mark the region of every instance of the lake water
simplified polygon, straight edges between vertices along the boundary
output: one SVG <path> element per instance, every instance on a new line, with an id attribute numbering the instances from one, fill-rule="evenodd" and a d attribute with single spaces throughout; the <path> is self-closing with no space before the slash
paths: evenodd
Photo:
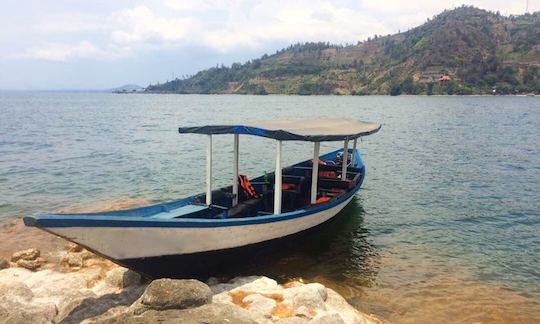
<path id="1" fill-rule="evenodd" d="M 262 260 L 255 271 L 281 279 L 297 277 L 322 282 L 336 289 L 358 308 L 397 322 L 431 321 L 436 322 L 529 322 L 540 319 L 540 97 L 397 97 L 132 95 L 93 93 L 49 93 L 2 92 L 0 98 L 0 223 L 25 215 L 57 211 L 108 208 L 126 202 L 136 204 L 165 201 L 204 191 L 206 139 L 200 135 L 178 135 L 177 126 L 280 118 L 337 117 L 382 122 L 382 130 L 359 143 L 368 170 L 364 186 L 352 203 L 326 231 L 304 245 L 285 251 L 276 259 Z M 275 145 L 272 140 L 241 136 L 241 173 L 253 176 L 273 169 Z M 216 186 L 230 184 L 232 171 L 232 134 L 215 138 L 214 171 Z M 287 141 L 284 145 L 284 165 L 310 158 L 313 145 Z M 333 150 L 342 143 L 323 143 L 321 152 Z"/>

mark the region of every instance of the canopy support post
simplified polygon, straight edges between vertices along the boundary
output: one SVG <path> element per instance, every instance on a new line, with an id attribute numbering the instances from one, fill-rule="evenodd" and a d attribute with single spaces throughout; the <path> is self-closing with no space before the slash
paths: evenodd
<path id="1" fill-rule="evenodd" d="M 313 161 L 312 174 L 311 195 L 311 204 L 315 204 L 317 199 L 318 179 L 319 160 L 320 142 L 315 142 L 314 145 Z"/>
<path id="2" fill-rule="evenodd" d="M 212 135 L 208 135 L 208 144 L 207 148 L 206 165 L 206 205 L 210 206 L 212 203 Z"/>
<path id="3" fill-rule="evenodd" d="M 280 214 L 282 205 L 282 163 L 281 159 L 282 151 L 282 141 L 278 140 L 277 143 L 276 158 L 275 175 L 274 198 L 274 214 Z"/>
<path id="4" fill-rule="evenodd" d="M 344 142 L 344 146 L 342 158 L 342 170 L 341 179 L 342 181 L 346 180 L 348 161 L 348 141 L 349 143 L 348 137 Z"/>
<path id="5" fill-rule="evenodd" d="M 359 138 L 355 138 L 353 142 L 353 146 L 352 151 L 351 164 L 353 166 L 355 165 L 355 161 L 357 145 L 357 139 Z"/>
<path id="6" fill-rule="evenodd" d="M 238 187 L 239 165 L 239 134 L 234 134 L 234 140 L 233 161 L 233 182 L 232 191 L 233 197 L 232 206 L 234 206 L 238 204 Z"/>

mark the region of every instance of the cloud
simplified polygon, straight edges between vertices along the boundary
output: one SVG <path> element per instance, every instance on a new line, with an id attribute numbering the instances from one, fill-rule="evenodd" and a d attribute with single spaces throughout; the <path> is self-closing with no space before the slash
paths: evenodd
<path id="1" fill-rule="evenodd" d="M 62 13 L 55 13 L 48 16 L 46 20 L 41 21 L 34 26 L 35 31 L 41 34 L 62 34 L 88 32 L 105 32 L 110 24 L 108 15 L 100 14 L 93 14 L 74 12 L 64 12 Z"/>
<path id="2" fill-rule="evenodd" d="M 234 6 L 234 7 L 238 6 L 242 2 L 233 0 L 201 0 L 197 1 L 183 0 L 164 0 L 163 3 L 165 7 L 179 11 L 196 11 L 219 10 L 224 9 L 228 7 Z"/>
<path id="3" fill-rule="evenodd" d="M 268 50 L 271 46 L 284 46 L 291 43 L 310 41 L 328 41 L 334 43 L 355 43 L 375 34 L 388 34 L 414 27 L 450 6 L 459 5 L 463 2 L 494 10 L 499 10 L 504 14 L 523 13 L 522 5 L 504 0 L 456 0 L 452 3 L 427 0 L 387 0 L 336 1 L 322 0 L 275 0 L 257 1 L 235 0 L 154 0 L 132 7 L 120 8 L 107 12 L 82 12 L 70 7 L 66 12 L 43 13 L 43 20 L 36 22 L 37 27 L 34 31 L 38 37 L 29 49 L 23 52 L 25 57 L 51 61 L 88 60 L 112 60 L 143 53 L 183 48 L 204 47 L 219 53 L 239 53 L 256 50 Z"/>
<path id="4" fill-rule="evenodd" d="M 112 40 L 119 43 L 126 43 L 163 42 L 168 43 L 173 42 L 177 42 L 188 39 L 192 35 L 201 27 L 197 20 L 189 16 L 181 17 L 183 16 L 170 18 L 157 16 L 152 10 L 145 6 L 137 6 L 137 7 L 115 14 L 115 20 L 121 27 L 112 32 Z"/>
<path id="5" fill-rule="evenodd" d="M 376 32 L 389 32 L 389 30 L 375 18 L 364 12 L 348 8 L 337 6 L 328 1 L 298 1 L 291 3 L 286 3 L 267 1 L 252 7 L 248 13 L 237 10 L 231 10 L 227 19 L 216 29 L 209 28 L 200 36 L 205 45 L 220 51 L 227 52 L 243 47 L 260 47 L 267 43 L 289 43 L 311 41 L 327 41 L 341 43 L 355 43 L 359 40 L 366 38 Z"/>
<path id="6" fill-rule="evenodd" d="M 97 47 L 89 41 L 82 41 L 76 44 L 50 43 L 42 46 L 29 49 L 24 55 L 24 57 L 43 60 L 63 62 L 75 59 L 87 59 L 108 60 L 112 60 L 124 57 L 130 52 L 126 50 L 114 49 L 105 50 Z"/>

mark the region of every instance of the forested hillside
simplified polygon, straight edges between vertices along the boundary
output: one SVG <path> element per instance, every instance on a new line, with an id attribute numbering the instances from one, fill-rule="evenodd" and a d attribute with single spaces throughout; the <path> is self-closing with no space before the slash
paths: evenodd
<path id="1" fill-rule="evenodd" d="M 418 27 L 398 34 L 383 36 L 377 35 L 359 44 L 346 46 L 317 43 L 294 44 L 271 55 L 266 55 L 242 64 L 236 63 L 229 67 L 219 66 L 208 69 L 189 77 L 147 87 L 147 92 L 174 93 L 226 93 L 249 94 L 351 94 L 356 95 L 379 94 L 486 94 L 490 93 L 507 94 L 540 94 L 540 12 L 508 17 L 472 7 L 464 6 L 456 9 L 445 11 Z"/>

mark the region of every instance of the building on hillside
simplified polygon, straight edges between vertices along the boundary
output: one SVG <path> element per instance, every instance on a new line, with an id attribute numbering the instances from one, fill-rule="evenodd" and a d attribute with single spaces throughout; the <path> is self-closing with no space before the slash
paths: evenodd
<path id="1" fill-rule="evenodd" d="M 443 86 L 441 85 L 446 85 L 450 80 L 451 82 L 451 79 L 449 75 L 445 73 L 445 74 L 440 76 L 438 80 L 440 85 Z"/>

